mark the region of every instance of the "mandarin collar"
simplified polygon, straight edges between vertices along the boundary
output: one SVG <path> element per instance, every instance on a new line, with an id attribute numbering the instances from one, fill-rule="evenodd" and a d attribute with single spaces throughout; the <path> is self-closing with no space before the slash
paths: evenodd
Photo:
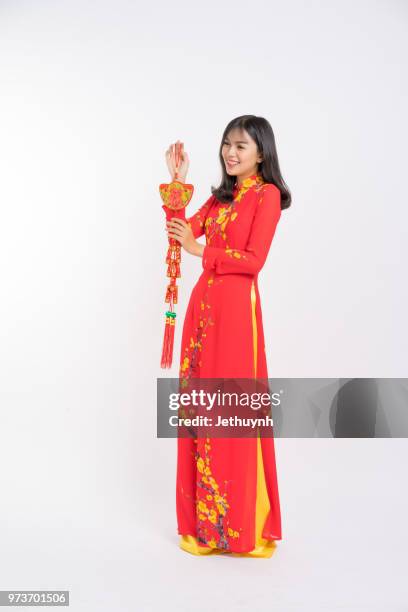
<path id="1" fill-rule="evenodd" d="M 256 173 L 248 177 L 240 184 L 239 186 L 237 180 L 234 185 L 233 191 L 236 192 L 242 189 L 248 189 L 248 188 L 253 186 L 254 185 L 259 185 L 263 183 L 264 182 L 262 177 L 260 173 Z"/>

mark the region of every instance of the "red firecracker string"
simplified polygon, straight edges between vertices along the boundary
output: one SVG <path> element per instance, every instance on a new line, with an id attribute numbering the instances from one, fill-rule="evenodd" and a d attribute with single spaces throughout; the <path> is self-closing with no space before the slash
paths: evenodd
<path id="1" fill-rule="evenodd" d="M 178 288 L 176 284 L 176 279 L 181 277 L 181 244 L 175 239 L 169 236 L 169 245 L 166 256 L 167 270 L 167 276 L 170 280 L 166 289 L 165 302 L 169 304 L 169 308 L 165 314 L 165 328 L 162 348 L 161 365 L 162 368 L 171 368 L 172 362 L 175 330 L 176 314 L 174 310 L 174 306 L 178 301 Z M 194 189 L 193 185 L 183 183 L 177 180 L 179 176 L 178 170 L 183 148 L 183 143 L 177 142 L 175 145 L 175 157 L 176 169 L 173 182 L 169 184 L 161 184 L 159 189 L 164 205 L 162 207 L 166 214 L 167 221 L 173 216 L 177 216 L 185 218 L 185 213 L 184 209 L 190 201 Z"/>

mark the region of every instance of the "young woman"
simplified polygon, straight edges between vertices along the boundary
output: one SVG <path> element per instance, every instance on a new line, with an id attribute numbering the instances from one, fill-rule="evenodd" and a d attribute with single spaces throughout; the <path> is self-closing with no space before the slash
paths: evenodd
<path id="1" fill-rule="evenodd" d="M 273 131 L 267 119 L 251 115 L 245 115 L 232 120 L 224 130 L 219 153 L 223 177 L 219 188 L 211 188 L 212 196 L 188 219 L 174 218 L 166 223 L 168 235 L 178 240 L 186 252 L 202 258 L 202 272 L 191 294 L 183 325 L 179 377 L 186 384 L 190 378 L 268 378 L 260 297 L 258 290 L 258 274 L 265 263 L 282 210 L 291 206 L 291 195 L 281 176 Z M 239 556 L 270 557 L 281 535 L 281 518 L 273 436 L 247 438 L 204 438 L 178 437 L 178 451 L 176 497 L 178 529 L 181 549 L 196 555 L 228 553 Z M 167 165 L 173 180 L 176 172 L 174 148 L 172 144 L 166 152 Z M 186 182 L 189 160 L 187 153 L 183 151 L 178 181 Z M 205 233 L 205 246 L 196 240 Z"/>

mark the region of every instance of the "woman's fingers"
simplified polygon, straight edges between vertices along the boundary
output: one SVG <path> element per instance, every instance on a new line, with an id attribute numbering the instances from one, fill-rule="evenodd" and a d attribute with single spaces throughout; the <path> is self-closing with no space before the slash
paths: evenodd
<path id="1" fill-rule="evenodd" d="M 171 143 L 165 153 L 166 161 L 169 171 L 173 180 L 177 169 L 179 176 L 185 177 L 187 173 L 189 165 L 189 158 L 187 154 L 184 149 L 184 143 L 179 140 L 178 139 L 175 143 Z M 178 168 L 176 165 L 176 147 L 178 143 L 180 146 L 179 151 Z"/>
<path id="2" fill-rule="evenodd" d="M 176 232 L 184 235 L 186 233 L 186 229 L 183 225 L 176 223 L 173 224 L 169 223 L 166 229 L 169 231 L 174 231 Z"/>
<path id="3" fill-rule="evenodd" d="M 175 152 L 176 144 L 178 143 L 172 143 L 166 151 L 166 156 L 170 158 L 175 161 Z M 189 161 L 188 155 L 184 149 L 184 143 L 180 143 L 182 144 L 182 146 L 180 150 L 180 155 L 181 161 Z M 181 141 L 176 141 L 179 142 Z"/>
<path id="4" fill-rule="evenodd" d="M 178 234 L 172 233 L 169 232 L 168 235 L 169 238 L 173 238 L 181 242 L 183 241 L 183 236 Z"/>
<path id="5" fill-rule="evenodd" d="M 173 221 L 168 221 L 167 224 L 168 229 L 178 229 L 183 230 L 184 228 L 185 227 L 183 223 L 179 223 L 178 221 L 171 222 Z"/>
<path id="6" fill-rule="evenodd" d="M 169 229 L 171 230 L 167 230 L 168 235 L 172 236 L 174 235 L 179 237 L 183 237 L 184 235 L 183 231 L 175 229 Z"/>
<path id="7" fill-rule="evenodd" d="M 176 225 L 180 225 L 183 227 L 187 225 L 186 221 L 183 220 L 185 219 L 180 219 L 177 217 L 173 217 L 171 220 L 166 222 L 169 223 L 171 226 L 174 222 Z"/>
<path id="8" fill-rule="evenodd" d="M 178 140 L 176 143 L 172 143 L 170 144 L 168 150 L 167 148 L 166 154 L 171 156 L 175 158 L 175 152 L 177 143 L 181 144 L 180 154 L 181 152 L 181 159 L 184 159 L 184 156 L 188 157 L 184 149 L 184 143 L 182 143 Z"/>
<path id="9" fill-rule="evenodd" d="M 166 230 L 169 237 L 183 238 L 187 236 L 185 230 L 188 224 L 183 220 L 178 218 L 174 218 L 166 222 L 167 225 Z"/>
<path id="10" fill-rule="evenodd" d="M 172 144 L 170 144 L 168 149 L 166 151 L 166 155 L 170 157 L 174 156 L 174 145 Z"/>

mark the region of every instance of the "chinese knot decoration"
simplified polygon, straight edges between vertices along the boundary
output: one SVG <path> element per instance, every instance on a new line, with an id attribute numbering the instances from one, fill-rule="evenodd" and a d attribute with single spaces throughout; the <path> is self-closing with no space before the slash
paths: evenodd
<path id="1" fill-rule="evenodd" d="M 181 245 L 177 239 L 169 236 L 168 239 L 169 244 L 166 257 L 168 284 L 165 296 L 165 302 L 169 304 L 169 307 L 165 314 L 165 327 L 162 350 L 161 365 L 162 368 L 171 368 L 172 362 L 176 315 L 174 309 L 174 305 L 178 303 L 178 288 L 176 283 L 176 279 L 181 277 L 180 267 L 181 259 Z M 175 146 L 175 150 L 176 170 L 173 181 L 169 184 L 160 184 L 159 189 L 161 198 L 163 202 L 162 208 L 166 215 L 166 221 L 168 221 L 173 217 L 185 219 L 185 208 L 190 201 L 193 194 L 194 187 L 190 184 L 185 184 L 178 180 L 179 175 L 178 171 L 182 150 L 182 144 L 177 142 Z"/>

